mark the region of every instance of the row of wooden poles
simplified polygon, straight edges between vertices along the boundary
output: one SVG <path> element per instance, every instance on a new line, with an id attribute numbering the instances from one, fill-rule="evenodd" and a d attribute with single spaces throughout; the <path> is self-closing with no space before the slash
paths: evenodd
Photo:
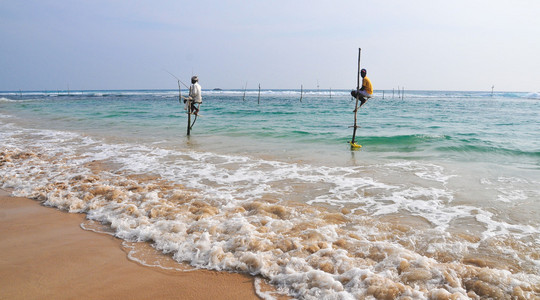
<path id="1" fill-rule="evenodd" d="M 397 92 L 397 98 L 400 99 L 400 97 L 403 101 L 405 92 L 404 87 L 401 87 L 401 90 L 399 86 L 398 85 Z M 396 98 L 395 97 L 395 90 L 393 87 L 392 92 L 392 99 Z M 385 99 L 385 92 L 383 89 L 382 94 L 382 99 Z"/>
<path id="2" fill-rule="evenodd" d="M 400 99 L 400 97 L 403 101 L 405 92 L 404 87 L 399 88 L 401 87 L 398 86 L 397 91 L 397 98 Z M 259 83 L 258 88 L 258 104 L 260 104 L 260 97 L 261 87 Z M 303 85 L 301 85 L 300 94 L 300 102 L 302 102 L 303 96 Z M 392 99 L 396 98 L 395 97 L 395 89 L 392 89 Z M 329 93 L 329 97 L 332 98 L 332 90 L 330 87 Z M 385 90 L 383 90 L 382 93 L 382 99 L 385 99 Z M 243 101 L 245 101 L 245 96 L 246 90 L 244 90 Z"/>
<path id="3" fill-rule="evenodd" d="M 259 83 L 258 88 L 258 104 L 260 104 L 260 97 L 261 87 Z M 302 102 L 303 96 L 303 85 L 301 85 L 300 98 L 300 102 Z M 330 87 L 329 93 L 329 97 L 332 98 L 332 90 Z M 243 101 L 245 101 L 245 94 L 246 90 L 244 89 Z"/>

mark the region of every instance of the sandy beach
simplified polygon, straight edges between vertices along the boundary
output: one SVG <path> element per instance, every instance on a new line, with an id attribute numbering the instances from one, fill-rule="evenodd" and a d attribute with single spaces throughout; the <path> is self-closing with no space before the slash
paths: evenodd
<path id="1" fill-rule="evenodd" d="M 0 299 L 236 299 L 260 299 L 256 296 L 252 277 L 245 275 L 201 270 L 185 272 L 164 270 L 144 266 L 129 260 L 121 248 L 121 241 L 111 236 L 84 230 L 79 226 L 86 216 L 79 214 L 71 214 L 43 206 L 31 199 L 11 197 L 6 191 L 0 190 Z"/>

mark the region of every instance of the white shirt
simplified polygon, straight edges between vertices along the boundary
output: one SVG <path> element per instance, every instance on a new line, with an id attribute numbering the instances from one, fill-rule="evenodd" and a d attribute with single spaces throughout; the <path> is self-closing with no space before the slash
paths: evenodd
<path id="1" fill-rule="evenodd" d="M 197 81 L 196 83 L 192 84 L 189 89 L 189 94 L 190 98 L 195 102 L 193 103 L 202 103 L 201 88 L 201 87 Z"/>

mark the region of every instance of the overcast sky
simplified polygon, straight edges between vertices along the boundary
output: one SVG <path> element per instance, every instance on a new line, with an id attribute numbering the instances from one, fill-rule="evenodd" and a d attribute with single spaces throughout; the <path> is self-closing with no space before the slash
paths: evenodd
<path id="1" fill-rule="evenodd" d="M 404 87 L 410 90 L 480 90 L 511 91 L 540 92 L 540 0 L 425 0 L 329 1 L 309 0 L 263 1 L 151 0 L 147 1 L 97 0 L 0 0 L 0 90 L 36 90 L 93 89 L 176 89 L 176 80 L 164 70 L 170 71 L 188 84 L 192 74 L 198 75 L 203 89 L 224 88 L 256 88 L 259 83 L 263 89 L 295 88 L 314 89 L 350 89 L 356 86 L 358 48 L 362 48 L 361 65 L 366 68 L 376 90 Z"/>

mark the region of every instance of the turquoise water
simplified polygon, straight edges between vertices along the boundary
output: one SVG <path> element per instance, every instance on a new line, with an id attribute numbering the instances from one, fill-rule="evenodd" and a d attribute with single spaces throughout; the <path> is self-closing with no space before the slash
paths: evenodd
<path id="1" fill-rule="evenodd" d="M 147 90 L 139 91 L 0 92 L 0 121 L 3 161 L 0 185 L 16 195 L 38 199 L 48 205 L 88 215 L 88 219 L 104 225 L 121 239 L 151 243 L 153 247 L 195 267 L 252 273 L 274 285 L 283 293 L 305 299 L 329 298 L 342 299 L 395 294 L 421 299 L 438 296 L 485 297 L 539 295 L 540 277 L 540 100 L 538 93 L 407 91 L 402 99 L 380 90 L 358 112 L 357 142 L 364 146 L 357 151 L 350 148 L 355 103 L 347 91 L 307 91 L 300 102 L 300 90 L 280 90 L 248 91 L 235 90 L 203 91 L 202 116 L 197 119 L 190 136 L 186 136 L 187 116 L 175 90 Z"/>
<path id="2" fill-rule="evenodd" d="M 358 118 L 360 127 L 357 134 L 359 143 L 364 144 L 362 152 L 368 155 L 375 153 L 380 157 L 398 156 L 417 158 L 468 161 L 485 161 L 518 165 L 527 168 L 539 168 L 540 146 L 538 116 L 540 102 L 534 98 L 537 94 L 519 93 L 500 93 L 464 92 L 412 92 L 403 99 L 387 97 L 383 100 L 380 93 L 359 111 Z M 204 144 L 213 149 L 216 140 L 233 140 L 243 146 L 254 147 L 261 143 L 266 147 L 285 147 L 295 155 L 310 155 L 301 150 L 307 148 L 316 151 L 332 152 L 349 150 L 346 144 L 352 136 L 354 102 L 346 91 L 321 92 L 307 91 L 300 102 L 299 91 L 264 91 L 259 104 L 257 91 L 248 91 L 244 99 L 243 91 L 206 91 L 202 116 L 194 126 L 191 140 Z M 28 119 L 33 119 L 37 113 L 40 117 L 37 123 L 45 121 L 58 130 L 66 129 L 106 135 L 112 130 L 111 136 L 148 142 L 162 142 L 177 143 L 185 140 L 187 122 L 183 107 L 177 102 L 177 91 L 113 91 L 74 92 L 70 96 L 54 93 L 6 94 L 2 99 L 12 99 L 7 108 Z"/>

